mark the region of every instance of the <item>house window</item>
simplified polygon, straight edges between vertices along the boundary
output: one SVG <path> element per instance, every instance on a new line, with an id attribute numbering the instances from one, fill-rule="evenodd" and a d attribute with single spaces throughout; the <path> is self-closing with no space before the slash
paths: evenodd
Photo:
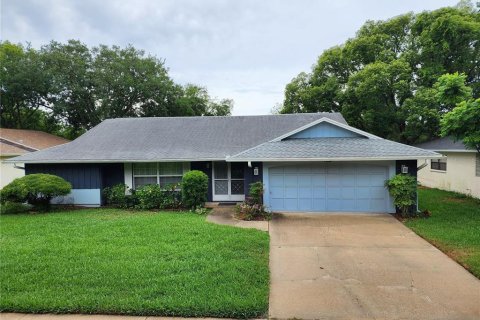
<path id="1" fill-rule="evenodd" d="M 133 170 L 134 190 L 142 186 L 152 184 L 159 184 L 162 188 L 168 185 L 175 184 L 181 182 L 183 174 L 183 163 L 179 162 L 171 162 L 167 163 L 135 163 L 133 166 Z"/>
<path id="2" fill-rule="evenodd" d="M 442 171 L 446 171 L 447 169 L 447 159 L 445 158 L 441 158 L 443 159 L 432 159 L 431 162 L 431 169 L 436 170 Z"/>

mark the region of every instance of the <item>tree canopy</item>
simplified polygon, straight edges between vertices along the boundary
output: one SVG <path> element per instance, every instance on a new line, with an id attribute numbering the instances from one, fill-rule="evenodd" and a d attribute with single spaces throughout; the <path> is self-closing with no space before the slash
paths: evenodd
<path id="1" fill-rule="evenodd" d="M 341 112 L 349 124 L 385 138 L 408 143 L 419 143 L 440 136 L 440 120 L 443 115 L 453 109 L 459 102 L 480 97 L 480 15 L 477 9 L 465 0 L 455 7 L 449 7 L 417 14 L 409 13 L 384 21 L 368 21 L 360 29 L 354 38 L 347 40 L 344 44 L 331 48 L 322 53 L 310 73 L 302 72 L 286 86 L 284 101 L 279 113 L 291 113 L 332 111 Z"/>
<path id="2" fill-rule="evenodd" d="M 163 61 L 131 46 L 123 48 L 116 46 L 109 47 L 104 45 L 91 48 L 77 40 L 70 40 L 66 44 L 53 41 L 37 50 L 28 46 L 7 42 L 0 42 L 0 90 L 1 95 L 0 118 L 0 126 L 10 128 L 36 129 L 73 138 L 108 118 L 123 117 L 176 116 L 201 116 L 230 115 L 233 107 L 233 101 L 228 99 L 219 100 L 211 98 L 206 88 L 191 84 L 181 85 L 174 82 L 170 77 Z"/>

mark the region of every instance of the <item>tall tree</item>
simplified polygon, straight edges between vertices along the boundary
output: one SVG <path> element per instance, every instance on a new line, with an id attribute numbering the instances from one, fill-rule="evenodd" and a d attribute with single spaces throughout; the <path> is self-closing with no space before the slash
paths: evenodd
<path id="1" fill-rule="evenodd" d="M 280 113 L 340 111 L 349 123 L 381 136 L 403 142 L 418 143 L 438 136 L 440 129 L 440 115 L 449 111 L 466 95 L 480 96 L 480 16 L 476 8 L 467 1 L 463 1 L 456 7 L 442 8 L 434 11 L 417 14 L 409 13 L 384 21 L 368 21 L 360 28 L 355 37 L 322 53 L 310 73 L 302 72 L 286 86 L 284 103 L 280 109 Z"/>
<path id="2" fill-rule="evenodd" d="M 211 97 L 206 88 L 194 85 L 181 86 L 171 79 L 163 61 L 131 46 L 123 48 L 116 46 L 109 47 L 102 45 L 91 48 L 76 40 L 71 40 L 64 44 L 53 41 L 39 50 L 5 42 L 0 42 L 0 64 L 3 69 L 0 75 L 1 101 L 1 127 L 38 129 L 73 138 L 108 118 L 122 117 L 171 116 L 199 116 L 230 115 L 234 101 L 227 99 L 218 100 Z"/>
<path id="3" fill-rule="evenodd" d="M 3 127 L 37 129 L 41 129 L 46 110 L 50 108 L 48 101 L 48 95 L 52 87 L 51 79 L 45 69 L 39 58 L 38 52 L 31 48 L 13 44 L 9 42 L 4 42 L 0 44 L 0 65 L 2 69 L 0 73 L 0 97 L 1 101 L 0 110 L 0 125 Z"/>

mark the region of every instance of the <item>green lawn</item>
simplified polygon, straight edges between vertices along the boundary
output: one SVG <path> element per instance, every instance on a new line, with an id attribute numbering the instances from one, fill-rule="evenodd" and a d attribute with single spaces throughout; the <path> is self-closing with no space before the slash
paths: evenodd
<path id="1" fill-rule="evenodd" d="M 429 219 L 410 219 L 405 222 L 408 227 L 456 260 L 476 276 L 480 278 L 480 200 L 466 197 L 455 193 L 434 189 L 421 188 L 419 191 L 419 206 L 421 210 L 428 209 L 432 215 Z"/>
<path id="2" fill-rule="evenodd" d="M 206 222 L 204 217 L 188 213 L 161 213 L 128 211 L 111 209 L 91 209 L 40 214 L 6 215 L 0 217 L 0 311 L 71 313 L 97 313 L 176 316 L 255 317 L 266 316 L 268 308 L 269 276 L 268 262 L 269 252 L 269 239 L 267 233 L 255 230 L 216 225 Z"/>

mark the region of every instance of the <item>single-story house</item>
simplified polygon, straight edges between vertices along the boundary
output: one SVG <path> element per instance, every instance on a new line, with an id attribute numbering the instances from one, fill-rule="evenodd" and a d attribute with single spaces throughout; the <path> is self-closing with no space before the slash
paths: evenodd
<path id="1" fill-rule="evenodd" d="M 8 163 L 5 160 L 28 153 L 40 150 L 69 142 L 69 140 L 50 134 L 41 131 L 31 130 L 16 129 L 0 128 L 0 189 L 15 179 L 24 176 L 23 163 Z"/>
<path id="2" fill-rule="evenodd" d="M 437 152 L 445 156 L 445 158 L 428 160 L 419 160 L 419 167 L 426 163 L 427 165 L 418 172 L 418 180 L 420 184 L 429 187 L 437 188 L 449 191 L 453 191 L 473 196 L 480 199 L 480 154 L 475 150 L 467 149 L 462 141 L 455 141 L 450 137 L 444 137 L 417 145 L 417 147 Z"/>
<path id="3" fill-rule="evenodd" d="M 348 125 L 340 113 L 313 113 L 309 114 L 208 117 L 125 118 L 106 120 L 75 140 L 67 144 L 24 155 L 13 160 L 25 163 L 26 173 L 51 173 L 61 176 L 73 184 L 71 200 L 76 204 L 97 206 L 102 203 L 101 189 L 119 183 L 123 183 L 134 189 L 146 184 L 156 183 L 162 185 L 179 182 L 186 171 L 195 169 L 205 172 L 209 178 L 208 200 L 214 202 L 236 202 L 244 200 L 251 182 L 263 181 L 265 187 L 264 202 L 271 211 L 394 212 L 393 202 L 384 186 L 384 181 L 400 172 L 416 175 L 417 160 L 442 157 L 437 153 L 383 139 Z"/>

